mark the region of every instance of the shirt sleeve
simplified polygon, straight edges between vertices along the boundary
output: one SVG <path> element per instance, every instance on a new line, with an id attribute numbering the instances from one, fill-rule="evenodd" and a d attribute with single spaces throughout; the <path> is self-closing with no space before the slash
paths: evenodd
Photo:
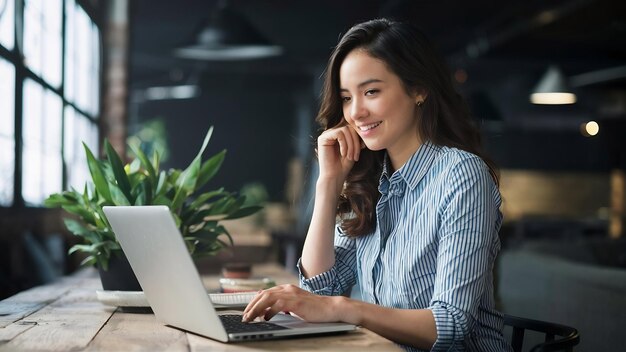
<path id="1" fill-rule="evenodd" d="M 485 299 L 486 290 L 492 290 L 492 278 L 493 262 L 499 247 L 497 234 L 501 221 L 499 193 L 484 163 L 478 158 L 469 158 L 458 163 L 450 173 L 450 185 L 447 189 L 440 215 L 441 219 L 437 265 L 437 273 L 430 308 L 434 316 L 438 337 L 431 351 L 448 351 L 463 346 L 463 342 L 469 333 L 473 330 L 481 300 Z"/>
<path id="2" fill-rule="evenodd" d="M 322 295 L 341 295 L 348 291 L 356 283 L 356 254 L 355 239 L 347 236 L 343 234 L 339 226 L 336 226 L 334 243 L 335 251 L 335 265 L 327 271 L 307 279 L 306 279 L 302 273 L 301 257 L 298 261 L 297 266 L 299 273 L 300 287 L 310 292 Z"/>

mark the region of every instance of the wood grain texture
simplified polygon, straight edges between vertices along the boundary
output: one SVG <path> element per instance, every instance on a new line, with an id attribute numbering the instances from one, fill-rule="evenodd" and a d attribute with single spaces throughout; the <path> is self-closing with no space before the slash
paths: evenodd
<path id="1" fill-rule="evenodd" d="M 107 307 L 96 301 L 96 296 L 93 288 L 75 288 L 64 296 L 20 321 L 23 324 L 32 324 L 32 327 L 1 346 L 0 351 L 21 351 L 40 350 L 63 351 L 84 349 L 107 321 L 114 311 L 113 307 Z"/>
<path id="2" fill-rule="evenodd" d="M 304 352 L 335 351 L 358 352 L 366 351 L 371 352 L 403 351 L 402 348 L 388 340 L 365 329 L 359 329 L 359 330 L 345 334 L 285 339 L 226 344 L 215 341 L 196 335 L 188 334 L 189 347 L 191 352 L 203 352 L 207 351 L 216 352 L 258 352 L 265 351 L 288 352 Z"/>
<path id="3" fill-rule="evenodd" d="M 29 351 L 199 351 L 249 352 L 254 351 L 389 351 L 402 350 L 392 342 L 364 329 L 346 334 L 229 344 L 225 344 L 163 325 L 157 321 L 153 314 L 123 312 L 97 301 L 96 289 L 102 289 L 94 269 L 87 269 L 53 284 L 42 286 L 26 291 L 0 302 L 0 329 L 0 352 Z M 254 275 L 273 277 L 278 284 L 297 282 L 295 276 L 276 265 L 255 266 Z M 217 277 L 204 277 L 205 281 L 215 285 Z"/>
<path id="4" fill-rule="evenodd" d="M 0 346 L 5 343 L 13 339 L 20 334 L 29 329 L 36 325 L 35 324 L 23 322 L 19 322 L 17 323 L 11 324 L 7 326 L 0 329 Z"/>
<path id="5" fill-rule="evenodd" d="M 116 312 L 89 345 L 86 351 L 188 351 L 188 346 L 186 333 L 180 330 L 169 327 L 158 322 L 153 314 L 139 314 Z"/>
<path id="6" fill-rule="evenodd" d="M 60 283 L 49 286 L 42 286 L 19 293 L 0 302 L 0 327 L 5 327 L 10 324 L 30 315 L 54 301 L 70 290 L 70 288 Z"/>
<path id="7" fill-rule="evenodd" d="M 95 270 L 91 269 L 87 269 L 79 272 L 74 275 L 62 278 L 58 281 L 48 285 L 40 286 L 21 292 L 4 300 L 0 301 L 0 328 L 5 327 L 33 313 L 50 304 L 75 287 L 94 287 L 94 289 L 100 285 L 99 281 L 93 277 Z"/>

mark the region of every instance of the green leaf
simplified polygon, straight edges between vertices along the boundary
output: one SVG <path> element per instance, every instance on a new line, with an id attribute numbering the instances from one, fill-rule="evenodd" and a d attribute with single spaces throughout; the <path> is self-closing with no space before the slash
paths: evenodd
<path id="1" fill-rule="evenodd" d="M 203 163 L 201 168 L 196 187 L 200 188 L 205 185 L 208 181 L 212 179 L 219 170 L 225 158 L 226 150 L 224 149 Z"/>
<path id="2" fill-rule="evenodd" d="M 212 221 L 206 221 L 202 227 L 191 233 L 194 236 L 205 236 L 202 234 L 215 233 L 218 225 L 218 221 L 214 220 L 210 220 Z"/>
<path id="3" fill-rule="evenodd" d="M 131 193 L 132 197 L 136 197 L 138 190 L 138 186 L 142 183 L 144 179 L 148 179 L 148 177 L 141 171 L 132 174 L 128 174 L 129 181 L 131 186 Z"/>
<path id="4" fill-rule="evenodd" d="M 64 194 L 57 193 L 50 195 L 46 200 L 45 198 L 44 205 L 47 207 L 60 207 L 64 205 L 76 204 L 76 199 L 70 199 L 65 193 L 67 193 L 66 191 Z"/>
<path id="5" fill-rule="evenodd" d="M 83 205 L 88 204 L 90 203 L 89 190 L 89 186 L 88 188 L 89 183 L 85 183 L 84 188 L 84 189 L 81 200 Z"/>
<path id="6" fill-rule="evenodd" d="M 68 255 L 70 255 L 75 252 L 78 251 L 83 251 L 84 253 L 86 247 L 89 248 L 91 248 L 91 246 L 89 245 L 75 244 L 77 245 L 73 245 L 68 251 Z"/>
<path id="7" fill-rule="evenodd" d="M 110 191 L 112 200 L 115 205 L 120 206 L 127 206 L 131 205 L 128 198 L 126 196 L 120 189 L 119 187 L 111 183 L 110 187 Z"/>
<path id="8" fill-rule="evenodd" d="M 126 166 L 125 167 L 126 174 L 129 175 L 134 174 L 140 172 L 142 163 L 141 163 L 140 159 L 133 159 L 131 163 Z"/>
<path id="9" fill-rule="evenodd" d="M 195 159 L 201 159 L 201 157 L 205 150 L 212 135 L 213 131 L 213 126 L 211 126 L 207 132 L 207 133 L 205 136 L 202 146 L 197 155 Z"/>
<path id="10" fill-rule="evenodd" d="M 152 188 L 150 178 L 145 178 L 141 183 L 137 189 L 135 205 L 139 205 L 152 204 Z"/>
<path id="11" fill-rule="evenodd" d="M 167 173 L 167 179 L 165 180 L 169 181 L 163 186 L 167 186 L 168 184 L 173 186 L 174 185 L 178 183 L 178 179 L 182 176 L 183 170 L 177 169 L 169 169 Z"/>
<path id="12" fill-rule="evenodd" d="M 96 225 L 96 220 L 93 213 L 87 208 L 86 208 L 82 205 L 70 205 L 62 206 L 63 209 L 69 213 L 77 215 L 82 218 L 85 222 L 89 224 Z"/>
<path id="13" fill-rule="evenodd" d="M 245 217 L 253 214 L 259 211 L 264 208 L 261 206 L 250 206 L 248 207 L 244 207 L 239 209 L 228 215 L 225 219 L 235 219 Z"/>
<path id="14" fill-rule="evenodd" d="M 153 156 L 152 160 L 153 168 L 157 174 L 160 168 L 160 164 L 161 154 L 156 150 L 153 151 Z"/>
<path id="15" fill-rule="evenodd" d="M 210 215 L 211 215 L 211 209 L 204 209 L 193 213 L 190 217 L 189 215 L 188 219 L 183 223 L 188 226 L 196 224 L 202 222 L 204 218 Z"/>
<path id="16" fill-rule="evenodd" d="M 157 184 L 157 174 L 153 165 L 149 160 L 145 154 L 141 149 L 139 145 L 133 143 L 133 144 L 128 145 L 140 161 L 142 166 L 145 168 L 148 173 L 148 175 L 153 182 L 153 184 Z"/>
<path id="17" fill-rule="evenodd" d="M 104 245 L 104 248 L 111 252 L 120 251 L 122 250 L 121 247 L 118 242 L 114 241 L 106 241 Z"/>
<path id="18" fill-rule="evenodd" d="M 93 255 L 89 255 L 79 264 L 82 266 L 92 266 L 96 264 L 96 259 Z"/>
<path id="19" fill-rule="evenodd" d="M 111 233 L 112 235 L 112 230 L 107 218 L 102 209 L 103 208 L 98 206 L 94 209 L 95 211 L 96 227 L 107 233 Z"/>
<path id="20" fill-rule="evenodd" d="M 100 165 L 100 164 L 86 144 L 83 141 L 83 144 L 86 154 L 89 169 L 95 186 L 98 193 L 108 202 L 112 202 L 111 194 L 108 185 L 108 183 L 104 175 L 104 172 Z"/>
<path id="21" fill-rule="evenodd" d="M 99 242 L 101 243 L 96 243 L 87 245 L 83 244 L 77 244 L 73 246 L 69 249 L 68 254 L 71 254 L 77 251 L 79 251 L 92 254 L 97 254 L 98 250 L 102 247 L 104 246 L 105 242 Z"/>
<path id="22" fill-rule="evenodd" d="M 74 188 L 70 188 L 70 190 L 69 191 L 65 191 L 60 195 L 68 201 L 71 202 L 76 202 L 80 200 L 81 198 L 81 193 L 80 193 L 76 190 Z"/>
<path id="23" fill-rule="evenodd" d="M 228 214 L 232 213 L 237 210 L 241 208 L 245 202 L 246 198 L 247 197 L 242 195 L 237 198 L 234 203 L 232 203 L 227 209 L 223 210 Z"/>
<path id="24" fill-rule="evenodd" d="M 166 192 L 167 192 L 167 190 L 165 186 L 166 184 L 167 178 L 167 174 L 165 171 L 161 171 L 161 174 L 160 172 L 159 177 L 155 194 L 160 195 Z"/>
<path id="25" fill-rule="evenodd" d="M 107 157 L 110 164 L 116 181 L 118 186 L 122 193 L 127 199 L 127 204 L 133 202 L 134 200 L 131 194 L 131 188 L 129 180 L 124 168 L 124 166 L 119 156 L 110 143 L 106 139 L 104 143 Z"/>
<path id="26" fill-rule="evenodd" d="M 220 188 L 220 189 L 204 193 L 198 196 L 189 206 L 190 209 L 196 209 L 201 206 L 208 202 L 210 199 L 221 196 L 229 195 L 229 193 L 224 191 L 224 188 Z"/>
<path id="27" fill-rule="evenodd" d="M 108 271 L 109 262 L 110 256 L 104 256 L 100 255 L 95 257 L 97 264 L 99 267 L 106 271 Z"/>
<path id="28" fill-rule="evenodd" d="M 231 196 L 229 196 L 220 199 L 213 203 L 210 215 L 214 215 L 227 214 L 231 212 L 230 209 L 233 209 L 233 206 L 236 206 L 237 202 L 237 200 Z"/>
<path id="29" fill-rule="evenodd" d="M 196 156 L 187 168 L 182 173 L 180 177 L 176 182 L 177 190 L 174 199 L 173 199 L 171 208 L 173 212 L 179 213 L 180 208 L 187 197 L 195 191 L 202 164 L 202 155 L 204 152 L 213 133 L 213 128 L 211 125 L 204 139 L 202 146 Z"/>
<path id="30" fill-rule="evenodd" d="M 187 241 L 186 239 L 185 243 L 187 247 L 188 251 L 191 254 L 189 255 L 194 255 L 194 253 L 196 248 L 196 244 L 193 240 Z"/>
<path id="31" fill-rule="evenodd" d="M 147 205 L 144 192 L 139 192 L 136 196 L 134 205 L 137 206 Z"/>
<path id="32" fill-rule="evenodd" d="M 176 191 L 174 199 L 172 201 L 171 209 L 178 213 L 180 208 L 189 195 L 191 195 L 195 189 L 196 182 L 197 178 L 200 168 L 200 159 L 195 159 L 189 166 L 181 175 L 176 184 Z"/>
<path id="33" fill-rule="evenodd" d="M 84 237 L 88 243 L 98 243 L 103 241 L 106 240 L 100 233 L 101 232 L 93 231 L 88 233 L 84 235 Z"/>
<path id="34" fill-rule="evenodd" d="M 112 168 L 107 158 L 103 160 L 98 160 L 100 166 L 103 171 L 105 178 L 108 182 L 109 184 L 116 183 L 115 176 L 113 172 Z"/>
<path id="35" fill-rule="evenodd" d="M 182 224 L 180 217 L 176 214 L 170 211 L 171 214 L 174 219 L 174 220 L 176 224 L 177 228 L 180 228 L 181 226 L 181 222 Z"/>
<path id="36" fill-rule="evenodd" d="M 221 225 L 219 226 L 218 226 L 216 230 L 225 235 L 226 235 L 229 241 L 231 246 L 235 245 L 231 235 L 227 229 Z"/>
<path id="37" fill-rule="evenodd" d="M 170 206 L 171 204 L 171 200 L 167 197 L 163 195 L 158 195 L 153 201 L 152 205 L 165 205 L 171 208 Z"/>
<path id="38" fill-rule="evenodd" d="M 83 236 L 90 234 L 92 231 L 88 229 L 78 221 L 72 219 L 66 218 L 64 221 L 66 228 L 71 232 L 76 235 Z"/>

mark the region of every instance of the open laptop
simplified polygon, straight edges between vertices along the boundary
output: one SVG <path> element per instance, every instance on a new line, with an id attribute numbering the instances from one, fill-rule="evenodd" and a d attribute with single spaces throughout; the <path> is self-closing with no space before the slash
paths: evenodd
<path id="1" fill-rule="evenodd" d="M 344 323 L 308 323 L 296 317 L 285 314 L 278 314 L 268 322 L 241 323 L 241 313 L 235 312 L 217 312 L 210 299 L 168 207 L 164 206 L 105 206 L 103 209 L 157 319 L 166 324 L 223 342 L 242 341 L 257 339 L 268 339 L 299 335 L 319 334 L 352 331 L 356 326 Z"/>

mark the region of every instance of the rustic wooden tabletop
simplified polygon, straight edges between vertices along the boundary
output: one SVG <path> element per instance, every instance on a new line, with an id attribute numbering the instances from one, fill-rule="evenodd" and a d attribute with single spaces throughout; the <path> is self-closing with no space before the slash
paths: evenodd
<path id="1" fill-rule="evenodd" d="M 397 345 L 365 329 L 361 329 L 347 334 L 327 336 L 226 344 L 163 325 L 150 313 L 129 313 L 118 308 L 105 305 L 97 300 L 96 291 L 102 287 L 94 269 L 86 269 L 51 284 L 36 287 L 0 301 L 0 351 L 139 351 L 143 350 L 156 351 L 300 351 L 402 351 Z M 254 275 L 272 277 L 278 284 L 295 282 L 295 277 L 277 265 L 255 265 Z M 208 276 L 203 279 L 209 289 L 217 287 L 217 276 Z"/>

